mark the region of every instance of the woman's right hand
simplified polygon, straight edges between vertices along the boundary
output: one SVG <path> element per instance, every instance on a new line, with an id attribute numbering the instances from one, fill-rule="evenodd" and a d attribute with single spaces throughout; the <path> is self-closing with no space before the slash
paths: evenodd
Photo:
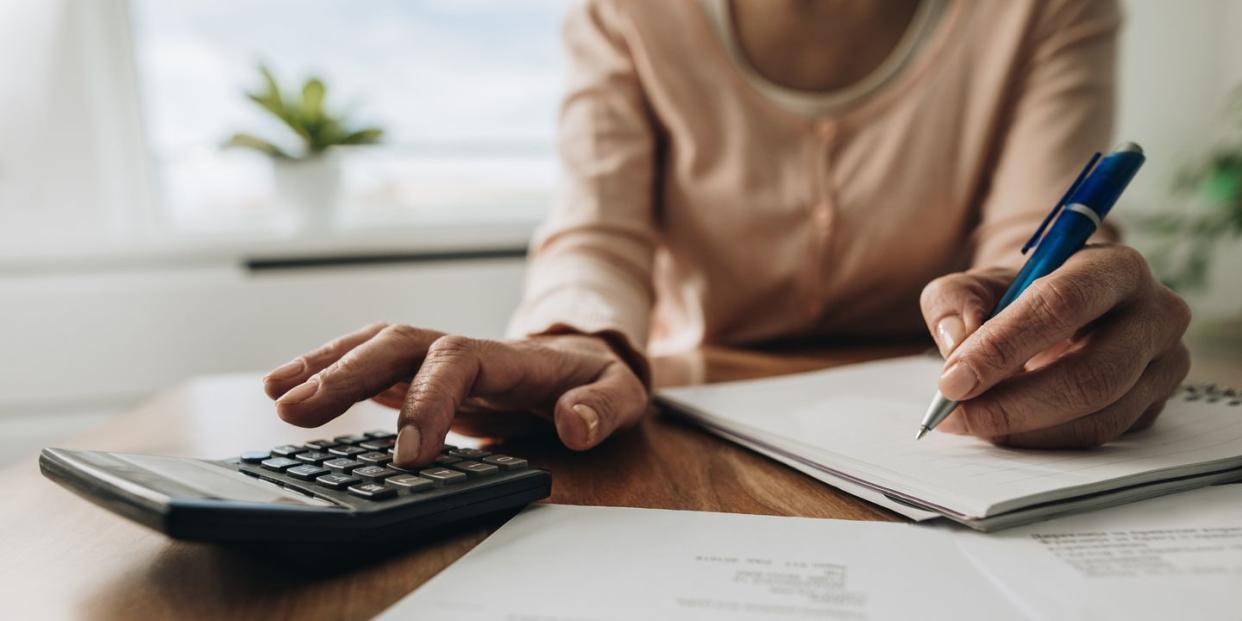
<path id="1" fill-rule="evenodd" d="M 601 337 L 571 334 L 543 336 L 509 341 L 481 340 L 407 326 L 379 323 L 339 338 L 276 369 L 264 378 L 266 393 L 276 400 L 277 415 L 287 422 L 304 427 L 316 427 L 336 418 L 358 401 L 372 399 L 399 410 L 394 461 L 402 466 L 426 464 L 438 454 L 459 410 L 481 412 L 502 426 L 524 411 L 552 421 L 563 444 L 578 451 L 593 447 L 617 429 L 639 423 L 648 406 L 648 391 L 629 365 Z"/>

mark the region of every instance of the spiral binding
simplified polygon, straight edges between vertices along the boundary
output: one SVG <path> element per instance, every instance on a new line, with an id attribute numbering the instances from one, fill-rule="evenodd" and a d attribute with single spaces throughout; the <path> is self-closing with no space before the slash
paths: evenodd
<path id="1" fill-rule="evenodd" d="M 1220 387 L 1215 384 L 1210 383 L 1206 384 L 1186 384 L 1179 387 L 1183 400 L 1189 402 L 1201 401 L 1207 403 L 1218 403 L 1223 402 L 1230 406 L 1237 406 L 1242 405 L 1242 391 L 1232 388 Z"/>

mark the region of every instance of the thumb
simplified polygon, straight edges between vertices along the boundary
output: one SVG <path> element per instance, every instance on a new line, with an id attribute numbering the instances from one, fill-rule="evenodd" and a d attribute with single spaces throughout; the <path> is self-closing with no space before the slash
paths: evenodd
<path id="1" fill-rule="evenodd" d="M 942 355 L 946 357 L 971 334 L 978 329 L 1014 277 L 1014 271 L 1004 268 L 983 268 L 974 270 L 946 275 L 932 281 L 924 288 L 920 297 L 920 305 L 926 324 Z"/>
<path id="2" fill-rule="evenodd" d="M 594 381 L 567 391 L 556 402 L 554 413 L 554 423 L 559 437 L 566 446 L 575 450 L 586 450 L 598 444 L 617 429 L 635 424 L 640 421 L 648 406 L 648 393 L 642 382 L 625 363 L 617 361 L 607 365 Z"/>

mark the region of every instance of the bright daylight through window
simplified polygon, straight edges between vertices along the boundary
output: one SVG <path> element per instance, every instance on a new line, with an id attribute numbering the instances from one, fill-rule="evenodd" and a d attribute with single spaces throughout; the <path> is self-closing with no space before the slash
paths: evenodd
<path id="1" fill-rule="evenodd" d="M 250 149 L 226 149 L 221 146 L 235 133 L 244 132 L 296 150 L 297 133 L 245 95 L 263 89 L 259 65 L 270 66 L 287 104 L 300 105 L 305 79 L 318 76 L 325 85 L 327 112 L 343 116 L 349 127 L 379 127 L 384 131 L 380 144 L 328 150 L 328 161 L 312 173 L 320 194 L 338 196 L 329 218 L 332 227 L 357 229 L 410 225 L 538 220 L 550 201 L 556 173 L 553 133 L 563 65 L 558 35 L 564 0 L 389 0 L 360 3 L 335 0 L 274 0 L 216 3 L 183 0 L 132 0 L 134 45 L 145 128 L 155 170 L 157 212 L 171 229 L 191 232 L 286 230 L 309 198 L 282 189 L 281 176 L 291 162 Z"/>

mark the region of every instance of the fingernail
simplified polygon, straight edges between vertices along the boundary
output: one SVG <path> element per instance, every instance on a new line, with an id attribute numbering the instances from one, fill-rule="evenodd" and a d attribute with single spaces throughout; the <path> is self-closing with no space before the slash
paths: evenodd
<path id="1" fill-rule="evenodd" d="M 307 400 L 316 393 L 319 387 L 319 383 L 316 379 L 312 378 L 307 381 L 297 386 L 286 393 L 275 402 L 279 405 L 288 405 L 300 403 Z"/>
<path id="2" fill-rule="evenodd" d="M 970 367 L 961 363 L 954 363 L 940 377 L 939 384 L 942 395 L 947 398 L 956 401 L 962 400 L 974 389 L 978 382 L 978 378 Z"/>
<path id="3" fill-rule="evenodd" d="M 585 404 L 580 403 L 575 405 L 571 408 L 580 418 L 586 427 L 587 431 L 587 441 L 589 442 L 594 440 L 600 420 L 598 413 L 595 409 Z"/>
<path id="4" fill-rule="evenodd" d="M 279 380 L 288 379 L 296 376 L 306 369 L 306 364 L 304 360 L 300 358 L 283 365 L 275 369 L 268 374 L 264 379 L 271 380 Z"/>
<path id="5" fill-rule="evenodd" d="M 937 325 L 936 333 L 936 339 L 942 356 L 947 357 L 955 348 L 960 343 L 965 331 L 964 324 L 960 316 L 955 315 L 943 318 Z"/>
<path id="6" fill-rule="evenodd" d="M 400 464 L 412 464 L 417 462 L 421 445 L 421 435 L 417 427 L 411 424 L 401 428 L 397 437 L 394 456 L 396 462 Z"/>

